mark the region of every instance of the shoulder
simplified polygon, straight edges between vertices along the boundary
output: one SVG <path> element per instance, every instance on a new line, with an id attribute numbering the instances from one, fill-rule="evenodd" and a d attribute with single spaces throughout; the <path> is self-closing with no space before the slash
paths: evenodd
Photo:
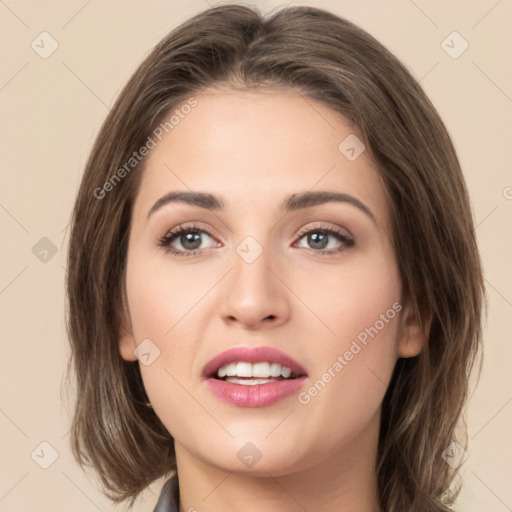
<path id="1" fill-rule="evenodd" d="M 157 503 L 153 511 L 154 512 L 179 512 L 179 492 L 178 479 L 176 475 L 168 480 L 164 485 L 162 489 Z"/>

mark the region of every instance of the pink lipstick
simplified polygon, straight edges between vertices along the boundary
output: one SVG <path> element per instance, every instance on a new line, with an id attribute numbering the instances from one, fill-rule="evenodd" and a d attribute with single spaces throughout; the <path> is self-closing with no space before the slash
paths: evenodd
<path id="1" fill-rule="evenodd" d="M 239 407 L 264 407 L 275 403 L 298 391 L 304 384 L 307 378 L 307 373 L 301 365 L 291 358 L 278 350 L 268 347 L 236 347 L 223 352 L 214 358 L 204 367 L 203 376 L 211 392 L 218 398 L 223 401 Z"/>

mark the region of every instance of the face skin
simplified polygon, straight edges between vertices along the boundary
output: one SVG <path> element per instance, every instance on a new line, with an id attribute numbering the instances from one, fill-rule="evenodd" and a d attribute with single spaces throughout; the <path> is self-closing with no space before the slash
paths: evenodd
<path id="1" fill-rule="evenodd" d="M 375 466 L 381 404 L 397 358 L 417 355 L 425 341 L 411 307 L 402 303 L 402 287 L 391 238 L 391 217 L 383 187 L 368 149 L 351 162 L 337 148 L 349 134 L 356 133 L 343 116 L 319 103 L 287 90 L 244 92 L 211 89 L 196 95 L 197 106 L 151 151 L 134 206 L 127 259 L 126 291 L 128 309 L 120 338 L 120 353 L 125 360 L 135 361 L 134 348 L 147 338 L 152 356 L 161 353 L 149 366 L 139 363 L 146 390 L 155 412 L 175 439 L 182 510 L 245 511 L 378 511 Z M 300 363 L 308 371 L 300 401 L 297 393 L 267 407 L 238 407 L 220 400 L 210 391 L 202 376 L 203 367 L 214 357 L 230 347 L 275 347 Z M 351 195 L 370 209 L 372 217 L 351 203 L 334 201 L 284 213 L 280 205 L 289 195 L 307 192 L 333 192 Z M 181 202 L 166 203 L 147 217 L 155 202 L 171 191 L 210 193 L 220 198 L 225 208 L 214 211 Z M 178 258 L 159 245 L 159 240 L 180 225 L 201 229 L 199 250 L 178 234 L 170 249 L 200 253 Z M 348 244 L 329 234 L 327 247 L 316 245 L 314 233 L 324 234 L 328 228 L 353 241 Z M 250 468 L 236 454 L 260 453 L 262 457 Z M 250 264 L 241 256 L 240 247 L 254 255 L 258 243 L 263 252 Z M 308 395 L 308 390 L 331 368 L 331 378 L 323 377 L 324 387 Z M 365 346 L 357 338 L 368 328 L 375 327 Z M 353 358 L 343 356 L 352 347 Z M 245 246 L 248 235 L 255 240 Z M 332 254 L 319 254 L 322 248 Z"/>

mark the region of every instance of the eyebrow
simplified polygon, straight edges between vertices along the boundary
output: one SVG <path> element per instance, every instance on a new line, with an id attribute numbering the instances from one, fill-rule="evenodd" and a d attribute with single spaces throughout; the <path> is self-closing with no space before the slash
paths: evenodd
<path id="1" fill-rule="evenodd" d="M 362 202 L 358 199 L 348 194 L 325 191 L 308 191 L 303 193 L 293 194 L 285 198 L 281 206 L 281 211 L 288 212 L 304 209 L 331 202 L 347 203 L 357 208 L 364 213 L 376 224 L 376 219 L 371 210 Z M 147 216 L 148 218 L 156 211 L 166 205 L 175 202 L 188 204 L 209 210 L 216 211 L 224 209 L 224 204 L 221 198 L 209 193 L 197 192 L 173 191 L 166 194 L 156 201 L 149 211 Z"/>

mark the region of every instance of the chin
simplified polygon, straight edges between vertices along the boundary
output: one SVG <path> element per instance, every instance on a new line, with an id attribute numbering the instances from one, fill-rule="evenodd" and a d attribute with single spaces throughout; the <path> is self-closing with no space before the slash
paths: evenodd
<path id="1" fill-rule="evenodd" d="M 204 462 L 226 472 L 233 472 L 238 474 L 249 475 L 257 477 L 282 476 L 306 469 L 314 463 L 313 458 L 304 453 L 299 453 L 296 444 L 284 445 L 262 440 L 249 441 L 250 437 L 245 435 L 243 440 L 231 439 L 225 445 L 215 442 L 216 450 L 198 455 Z"/>

